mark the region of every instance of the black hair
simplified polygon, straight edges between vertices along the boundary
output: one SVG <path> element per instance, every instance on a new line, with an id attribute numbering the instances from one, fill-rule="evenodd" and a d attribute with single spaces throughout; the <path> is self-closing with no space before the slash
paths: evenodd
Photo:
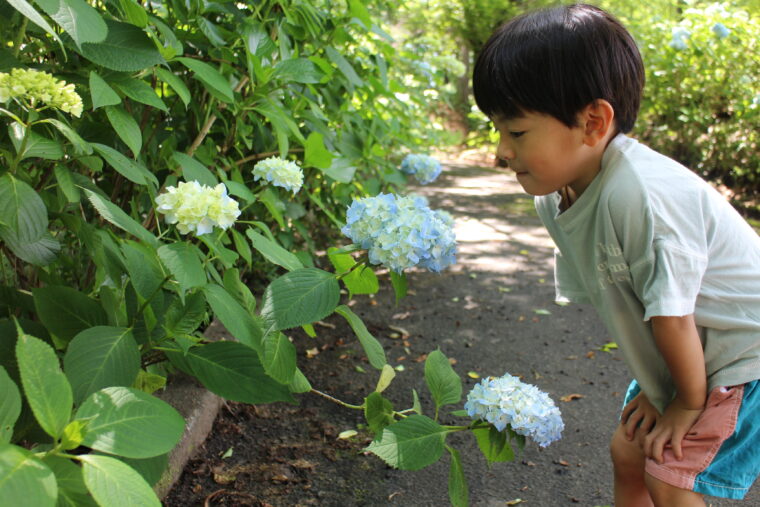
<path id="1" fill-rule="evenodd" d="M 576 4 L 531 12 L 514 18 L 503 25 L 491 36 L 478 56 L 473 75 L 473 90 L 477 106 L 487 115 L 517 118 L 527 111 L 551 115 L 569 127 L 576 127 L 577 115 L 583 108 L 599 99 L 607 100 L 613 106 L 618 130 L 625 133 L 631 130 L 637 117 L 645 78 L 642 60 L 634 39 L 616 18 L 597 7 L 585 4 Z"/>

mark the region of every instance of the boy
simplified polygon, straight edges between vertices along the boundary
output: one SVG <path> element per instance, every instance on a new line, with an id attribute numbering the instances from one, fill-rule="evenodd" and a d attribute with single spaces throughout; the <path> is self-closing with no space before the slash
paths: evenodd
<path id="1" fill-rule="evenodd" d="M 555 269 L 557 300 L 593 303 L 617 343 L 634 378 L 611 446 L 617 506 L 703 506 L 702 494 L 742 499 L 760 471 L 760 293 L 760 238 L 719 194 L 692 172 L 624 135 L 635 123 L 644 82 L 643 62 L 631 36 L 610 14 L 590 5 L 572 5 L 529 13 L 509 22 L 494 33 L 479 56 L 474 70 L 473 89 L 479 108 L 492 119 L 501 136 L 496 157 L 507 162 L 525 191 L 535 196 L 537 212 L 557 245 Z"/>

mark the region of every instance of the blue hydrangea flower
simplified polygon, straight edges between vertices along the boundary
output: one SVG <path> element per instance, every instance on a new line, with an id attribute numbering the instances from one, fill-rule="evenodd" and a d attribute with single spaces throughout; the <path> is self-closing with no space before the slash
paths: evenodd
<path id="1" fill-rule="evenodd" d="M 432 183 L 437 178 L 441 171 L 441 165 L 439 161 L 433 157 L 427 155 L 417 154 L 408 154 L 403 160 L 400 168 L 403 173 L 414 175 L 418 182 L 422 184 Z"/>
<path id="2" fill-rule="evenodd" d="M 717 36 L 718 39 L 722 39 L 727 37 L 731 32 L 731 30 L 721 23 L 716 23 L 712 28 L 713 33 Z"/>
<path id="3" fill-rule="evenodd" d="M 296 194 L 302 186 L 303 182 L 303 172 L 297 163 L 277 157 L 271 157 L 258 162 L 253 169 L 254 180 L 264 179 L 276 186 L 282 187 Z"/>
<path id="4" fill-rule="evenodd" d="M 690 31 L 683 27 L 674 27 L 672 30 L 672 37 L 669 46 L 677 50 L 684 50 L 688 48 L 687 41 L 691 35 Z"/>
<path id="5" fill-rule="evenodd" d="M 424 198 L 412 196 L 398 197 L 393 194 L 381 194 L 377 196 L 357 199 L 352 202 L 347 211 L 347 223 L 341 231 L 356 244 L 367 250 L 370 263 L 383 265 L 399 273 L 408 268 L 418 266 L 437 273 L 455 262 L 456 240 L 453 229 L 454 221 L 448 213 L 430 209 L 427 202 Z"/>
<path id="6" fill-rule="evenodd" d="M 542 447 L 546 447 L 552 442 L 560 439 L 564 424 L 559 410 L 549 396 L 532 385 L 524 383 L 512 375 L 506 374 L 500 378 L 489 377 L 476 384 L 468 395 L 464 408 L 473 419 L 486 421 L 494 425 L 498 431 L 503 431 L 508 425 L 517 433 L 533 439 Z"/>

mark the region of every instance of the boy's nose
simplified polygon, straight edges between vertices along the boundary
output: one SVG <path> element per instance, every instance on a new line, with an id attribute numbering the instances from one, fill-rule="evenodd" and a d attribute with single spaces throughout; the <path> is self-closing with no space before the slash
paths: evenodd
<path id="1" fill-rule="evenodd" d="M 496 152 L 496 156 L 498 160 L 502 163 L 507 163 L 511 160 L 515 158 L 515 154 L 513 150 L 504 142 L 500 142 Z"/>

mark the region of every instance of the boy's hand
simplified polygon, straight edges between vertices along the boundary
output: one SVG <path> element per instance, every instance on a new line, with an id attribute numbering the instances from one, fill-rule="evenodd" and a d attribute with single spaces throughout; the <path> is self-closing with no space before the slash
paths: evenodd
<path id="1" fill-rule="evenodd" d="M 682 441 L 704 410 L 704 408 L 693 409 L 689 408 L 676 397 L 666 408 L 664 413 L 654 428 L 644 439 L 644 454 L 648 457 L 654 459 L 658 464 L 662 464 L 664 447 L 669 443 L 677 460 L 683 460 Z"/>
<path id="2" fill-rule="evenodd" d="M 657 423 L 660 417 L 660 413 L 649 401 L 643 391 L 640 391 L 624 408 L 621 415 L 621 422 L 625 427 L 625 433 L 627 440 L 632 441 L 637 428 L 641 429 L 646 436 Z"/>

